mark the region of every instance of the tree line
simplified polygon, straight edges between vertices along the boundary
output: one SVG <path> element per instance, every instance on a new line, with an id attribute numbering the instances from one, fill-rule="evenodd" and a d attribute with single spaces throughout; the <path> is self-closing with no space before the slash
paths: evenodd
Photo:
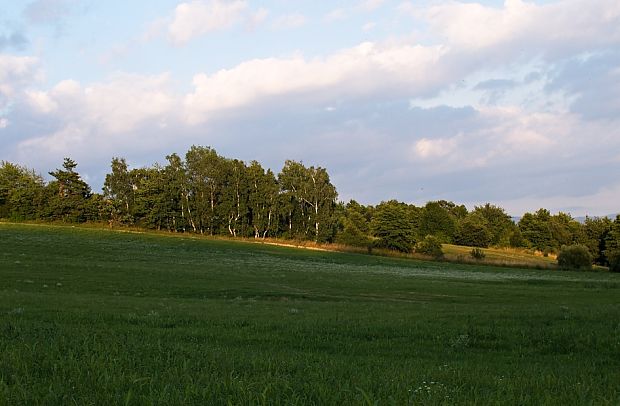
<path id="1" fill-rule="evenodd" d="M 113 158 L 101 193 L 94 193 L 77 171 L 77 163 L 66 157 L 61 168 L 49 172 L 53 179 L 47 182 L 33 170 L 13 163 L 2 161 L 0 165 L 0 219 L 60 221 L 69 223 L 98 222 L 177 232 L 257 238 L 279 238 L 339 243 L 368 249 L 379 248 L 410 252 L 417 246 L 420 250 L 434 242 L 485 248 L 490 246 L 528 248 L 548 253 L 558 253 L 563 246 L 581 245 L 585 247 L 597 265 L 614 265 L 620 255 L 620 215 L 613 221 L 604 217 L 587 217 L 583 223 L 562 212 L 553 215 L 545 209 L 525 214 L 517 223 L 500 207 L 488 203 L 469 210 L 464 206 L 446 200 L 432 201 L 421 207 L 389 199 L 376 205 L 363 205 L 353 200 L 347 203 L 339 202 L 337 191 L 324 168 L 305 165 L 288 159 L 277 175 L 256 161 L 248 162 L 223 157 L 210 147 L 192 146 L 183 158 L 176 154 L 167 155 L 165 165 L 156 164 L 150 167 L 130 168 L 124 158 Z"/>

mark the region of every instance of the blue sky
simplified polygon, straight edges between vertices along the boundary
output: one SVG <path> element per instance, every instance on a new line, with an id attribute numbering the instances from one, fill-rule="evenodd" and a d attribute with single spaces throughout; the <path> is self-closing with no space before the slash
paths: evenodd
<path id="1" fill-rule="evenodd" d="M 384 0 L 357 0 L 328 2 L 275 0 L 258 2 L 247 0 L 140 1 L 38 0 L 6 2 L 0 9 L 0 159 L 20 163 L 43 173 L 60 166 L 65 155 L 77 160 L 80 172 L 98 190 L 114 156 L 123 156 L 134 167 L 162 163 L 170 152 L 184 154 L 191 145 L 209 145 L 225 156 L 258 161 L 278 172 L 286 158 L 326 167 L 343 200 L 355 199 L 368 205 L 392 198 L 416 204 L 443 198 L 472 206 L 489 202 L 503 206 L 514 216 L 543 207 L 576 215 L 603 215 L 620 211 L 620 4 L 617 0 L 396 1 Z"/>

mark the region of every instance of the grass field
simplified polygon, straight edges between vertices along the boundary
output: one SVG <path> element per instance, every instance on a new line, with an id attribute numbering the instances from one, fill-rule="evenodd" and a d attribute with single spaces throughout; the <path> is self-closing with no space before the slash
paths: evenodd
<path id="1" fill-rule="evenodd" d="M 265 245 L 75 228 L 0 224 L 0 405 L 213 404 L 620 404 L 620 276 L 603 272 L 581 273 L 482 267 L 287 248 Z"/>

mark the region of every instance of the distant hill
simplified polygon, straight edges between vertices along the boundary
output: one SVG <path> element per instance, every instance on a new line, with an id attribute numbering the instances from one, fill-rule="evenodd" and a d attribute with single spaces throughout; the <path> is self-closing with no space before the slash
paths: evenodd
<path id="1" fill-rule="evenodd" d="M 591 218 L 596 217 L 606 217 L 610 219 L 610 220 L 614 220 L 619 213 L 617 214 L 610 214 L 603 216 L 587 216 Z M 579 217 L 574 217 L 578 222 L 583 223 L 585 222 L 586 216 L 581 216 L 577 216 Z M 512 221 L 516 223 L 520 222 L 521 216 L 511 216 Z"/>
<path id="2" fill-rule="evenodd" d="M 616 218 L 617 214 L 609 214 L 605 216 L 587 216 L 589 217 L 606 217 L 610 219 L 610 220 L 614 220 Z M 586 216 L 578 216 L 580 217 L 575 217 L 576 220 L 582 223 L 585 221 L 586 217 Z"/>

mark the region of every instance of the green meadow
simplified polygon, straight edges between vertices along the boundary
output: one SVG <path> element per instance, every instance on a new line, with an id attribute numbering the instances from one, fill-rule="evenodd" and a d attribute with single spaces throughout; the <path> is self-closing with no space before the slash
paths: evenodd
<path id="1" fill-rule="evenodd" d="M 570 272 L 444 263 L 288 248 L 261 244 L 81 228 L 0 224 L 0 405 L 54 405 L 293 404 L 367 405 L 452 404 L 620 404 L 620 275 L 603 272 Z"/>

